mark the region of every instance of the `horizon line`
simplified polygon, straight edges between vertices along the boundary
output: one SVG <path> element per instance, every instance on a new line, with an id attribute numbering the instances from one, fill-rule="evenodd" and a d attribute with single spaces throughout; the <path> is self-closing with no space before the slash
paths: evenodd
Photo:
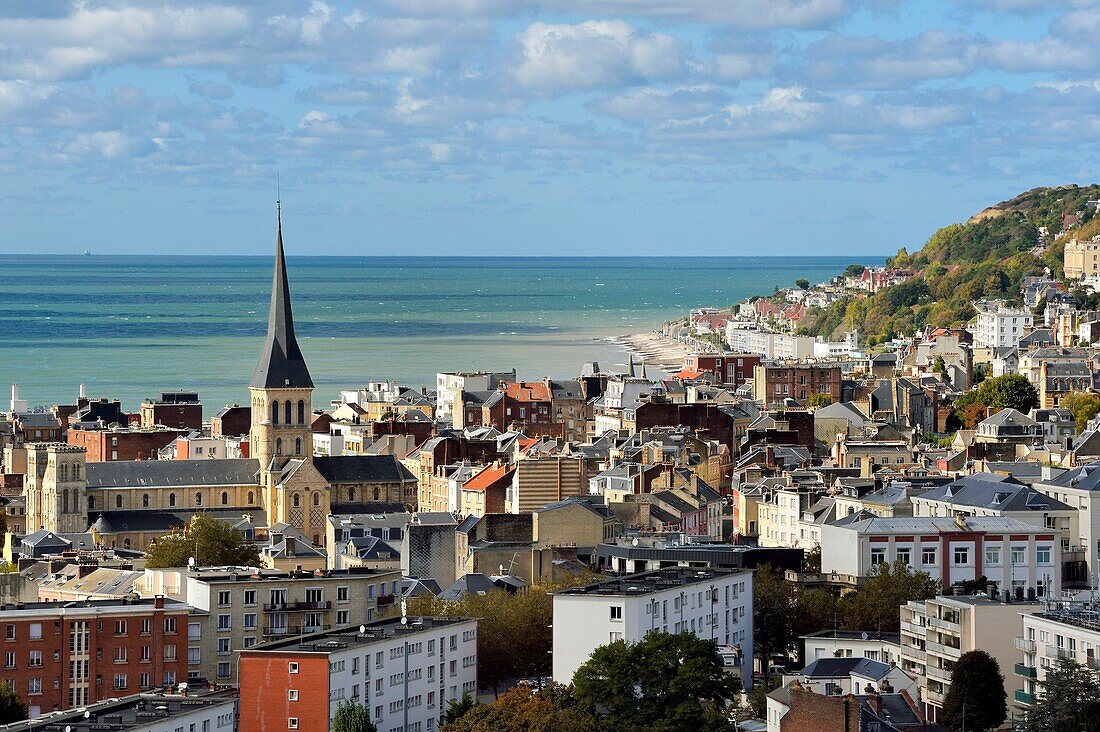
<path id="1" fill-rule="evenodd" d="M 387 254 L 383 255 L 363 254 L 295 254 L 287 253 L 286 258 L 339 258 L 388 259 L 411 258 L 468 259 L 556 259 L 565 258 L 588 259 L 639 259 L 643 258 L 672 259 L 774 258 L 823 258 L 839 259 L 847 257 L 893 257 L 896 253 L 885 252 L 848 255 L 830 254 L 696 254 L 689 255 L 675 254 L 569 254 L 547 255 L 485 254 Z M 93 252 L 88 254 L 78 253 L 5 252 L 0 250 L 0 255 L 20 257 L 74 257 L 85 258 L 108 257 L 173 258 L 192 258 L 196 256 L 223 258 L 245 257 L 270 258 L 271 254 L 240 254 L 206 253 L 188 254 Z"/>

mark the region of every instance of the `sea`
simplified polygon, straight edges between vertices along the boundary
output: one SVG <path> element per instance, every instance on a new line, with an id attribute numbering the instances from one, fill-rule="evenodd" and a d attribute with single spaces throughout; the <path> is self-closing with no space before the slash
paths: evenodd
<path id="1" fill-rule="evenodd" d="M 649 331 L 700 306 L 726 307 L 751 294 L 766 294 L 801 277 L 816 283 L 840 273 L 853 257 L 609 257 L 605 258 L 449 257 L 291 257 L 287 259 L 296 331 L 316 386 L 314 404 L 325 404 L 342 390 L 384 379 L 414 386 L 433 386 L 437 371 L 517 369 L 520 379 L 576 377 L 584 361 L 596 361 L 606 370 L 622 369 L 627 353 L 613 337 Z M 120 398 L 127 411 L 136 411 L 142 399 L 173 390 L 198 391 L 208 415 L 229 404 L 248 402 L 247 385 L 265 336 L 273 257 L 211 256 L 4 256 L 0 257 L 0 412 L 7 408 L 7 385 L 18 383 L 20 396 L 33 406 L 74 402 L 81 383 L 90 397 Z"/>

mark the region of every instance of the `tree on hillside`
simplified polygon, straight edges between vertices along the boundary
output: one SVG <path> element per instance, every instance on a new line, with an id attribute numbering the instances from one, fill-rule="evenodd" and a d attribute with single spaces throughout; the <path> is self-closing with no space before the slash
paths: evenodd
<path id="1" fill-rule="evenodd" d="M 445 721 L 440 732 L 594 732 L 607 728 L 600 725 L 596 715 L 579 705 L 568 688 L 555 685 L 541 691 L 522 686 L 515 687 L 501 694 L 497 700 L 490 704 L 477 705 L 452 721 Z"/>
<path id="2" fill-rule="evenodd" d="M 811 408 L 815 408 L 829 406 L 832 402 L 832 395 L 825 393 L 814 393 L 809 396 L 807 402 L 807 406 Z"/>
<path id="3" fill-rule="evenodd" d="M 740 690 L 737 676 L 727 673 L 718 654 L 716 642 L 686 632 L 678 634 L 652 633 L 636 644 L 617 641 L 596 649 L 588 661 L 577 670 L 573 679 L 576 698 L 581 706 L 591 710 L 607 710 L 599 729 L 610 730 L 732 730 L 733 726 L 724 710 Z"/>
<path id="4" fill-rule="evenodd" d="M 205 514 L 195 515 L 182 531 L 178 531 L 155 540 L 148 549 L 146 566 L 150 568 L 180 567 L 187 566 L 189 558 L 193 558 L 199 566 L 258 566 L 260 560 L 257 548 L 245 539 L 243 535 L 224 522 Z"/>
<path id="5" fill-rule="evenodd" d="M 977 388 L 962 395 L 955 401 L 955 409 L 964 413 L 969 406 L 976 404 L 998 411 L 1007 408 L 1013 408 L 1026 414 L 1031 409 L 1038 406 L 1039 399 L 1037 390 L 1025 376 L 1018 374 L 1008 374 L 1003 376 L 985 379 Z"/>
<path id="6" fill-rule="evenodd" d="M 343 701 L 338 706 L 331 723 L 332 732 L 376 732 L 376 727 L 370 719 L 369 711 L 366 707 L 347 701 Z"/>
<path id="7" fill-rule="evenodd" d="M 874 568 L 864 583 L 855 591 L 843 595 L 838 602 L 838 611 L 843 620 L 845 630 L 873 630 L 887 632 L 898 632 L 900 625 L 898 608 L 911 600 L 923 600 L 935 596 L 940 588 L 940 583 L 932 578 L 929 574 L 911 569 L 900 559 L 892 564 L 883 563 Z"/>
<path id="8" fill-rule="evenodd" d="M 1100 684 L 1094 672 L 1072 659 L 1058 657 L 1047 671 L 1045 679 L 1041 682 L 1038 696 L 1032 709 L 1028 712 L 1024 728 L 1028 732 L 1061 732 L 1066 729 L 1070 729 L 1087 705 L 1100 697 Z"/>
<path id="9" fill-rule="evenodd" d="M 28 711 L 28 707 L 15 691 L 6 684 L 0 684 L 0 725 L 4 725 L 20 721 L 27 719 Z"/>
<path id="10" fill-rule="evenodd" d="M 1060 406 L 1071 411 L 1074 416 L 1078 435 L 1085 430 L 1089 421 L 1100 412 L 1100 395 L 1093 393 L 1073 393 L 1062 398 Z"/>
<path id="11" fill-rule="evenodd" d="M 971 730 L 981 732 L 999 727 L 1007 718 L 1007 707 L 1004 683 L 997 661 L 983 650 L 974 650 L 963 654 L 952 671 L 950 686 L 944 700 L 942 722 L 951 728 Z"/>
<path id="12" fill-rule="evenodd" d="M 845 269 L 843 273 L 845 277 L 858 277 L 864 272 L 865 268 L 863 265 L 855 264 L 850 264 Z"/>

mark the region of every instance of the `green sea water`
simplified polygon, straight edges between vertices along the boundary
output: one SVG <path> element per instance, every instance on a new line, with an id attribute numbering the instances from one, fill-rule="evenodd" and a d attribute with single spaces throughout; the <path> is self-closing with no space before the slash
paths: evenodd
<path id="1" fill-rule="evenodd" d="M 624 363 L 626 353 L 607 338 L 649 330 L 698 306 L 726 306 L 753 293 L 768 293 L 801 277 L 817 282 L 841 272 L 850 257 L 607 258 L 288 257 L 288 268 L 297 334 L 317 387 L 314 404 L 323 405 L 340 391 L 373 380 L 393 379 L 414 386 L 434 384 L 436 371 L 517 369 L 521 378 L 577 376 L 583 362 L 595 360 L 607 369 Z M 0 409 L 6 408 L 7 384 L 19 383 L 21 397 L 34 405 L 73 401 L 82 382 L 90 395 L 121 398 L 125 409 L 135 411 L 141 399 L 172 389 L 198 390 L 209 415 L 226 404 L 248 402 L 247 385 L 264 337 L 273 261 L 266 257 L 112 256 L 58 257 L 8 256 L 0 258 Z"/>

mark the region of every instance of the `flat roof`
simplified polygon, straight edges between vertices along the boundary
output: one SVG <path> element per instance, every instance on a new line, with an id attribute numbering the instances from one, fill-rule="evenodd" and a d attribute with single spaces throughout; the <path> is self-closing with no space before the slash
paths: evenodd
<path id="1" fill-rule="evenodd" d="M 209 583 L 234 582 L 317 580 L 363 576 L 393 575 L 398 570 L 392 569 L 381 569 L 365 567 L 351 567 L 342 569 L 298 570 L 287 571 L 243 566 L 241 567 L 200 567 L 195 569 L 183 568 L 171 568 L 184 573 L 186 577 Z"/>
<path id="2" fill-rule="evenodd" d="M 407 618 L 408 622 L 403 625 L 400 618 L 392 618 L 358 626 L 353 626 L 263 643 L 241 651 L 242 655 L 269 652 L 288 652 L 329 653 L 343 650 L 353 646 L 368 646 L 381 641 L 405 635 L 412 635 L 438 628 L 443 628 L 475 620 L 476 618 L 458 617 L 416 616 Z"/>
<path id="3" fill-rule="evenodd" d="M 186 696 L 176 693 L 145 693 L 101 702 L 64 711 L 47 713 L 36 719 L 7 724 L 2 728 L 6 731 L 70 732 L 121 732 L 192 713 L 199 708 L 227 704 L 235 704 L 236 690 L 230 689 L 212 692 L 190 693 Z"/>
<path id="4" fill-rule="evenodd" d="M 574 596 L 620 596 L 649 594 L 673 588 L 708 582 L 742 574 L 751 574 L 751 570 L 737 570 L 725 568 L 708 568 L 670 567 L 598 582 L 583 586 L 557 591 L 553 595 Z"/>

